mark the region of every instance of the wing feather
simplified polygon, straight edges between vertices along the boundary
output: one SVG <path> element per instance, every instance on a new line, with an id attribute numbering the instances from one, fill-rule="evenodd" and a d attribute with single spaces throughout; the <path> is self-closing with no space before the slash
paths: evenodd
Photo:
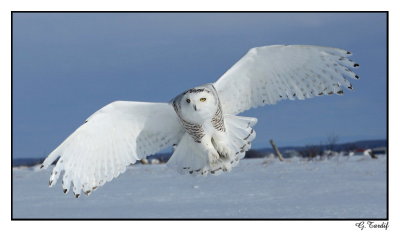
<path id="1" fill-rule="evenodd" d="M 349 68 L 355 68 L 359 66 L 358 64 L 348 58 L 352 54 L 345 50 L 335 48 L 305 45 L 275 45 L 253 48 L 214 83 L 223 107 L 223 112 L 227 114 L 237 114 L 251 108 L 269 104 L 274 104 L 283 99 L 290 99 L 290 100 L 310 98 L 316 96 L 330 94 L 343 94 L 343 87 L 352 89 L 352 85 L 348 79 L 358 79 L 358 76 Z"/>
<path id="2" fill-rule="evenodd" d="M 83 125 L 82 125 L 65 140 L 52 152 L 48 156 L 43 163 L 43 167 L 46 168 L 58 159 L 50 177 L 49 185 L 53 187 L 62 172 L 64 172 L 62 185 L 66 193 L 73 185 L 73 192 L 78 197 L 82 190 L 84 193 L 88 194 L 93 190 L 116 177 L 125 171 L 127 166 L 149 155 L 153 154 L 178 142 L 184 133 L 184 128 L 180 125 L 179 120 L 171 105 L 164 103 L 150 103 L 138 102 L 116 101 L 104 107 L 89 117 Z"/>

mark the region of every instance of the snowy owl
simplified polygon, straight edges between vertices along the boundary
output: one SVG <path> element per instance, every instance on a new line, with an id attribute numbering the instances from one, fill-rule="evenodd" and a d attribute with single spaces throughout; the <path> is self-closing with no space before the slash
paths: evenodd
<path id="1" fill-rule="evenodd" d="M 196 175 L 218 174 L 232 170 L 244 156 L 256 134 L 253 126 L 258 122 L 256 118 L 236 116 L 240 113 L 251 108 L 269 104 L 274 104 L 283 99 L 305 99 L 320 95 L 343 94 L 343 87 L 352 89 L 350 78 L 359 79 L 351 69 L 360 66 L 348 58 L 352 53 L 342 49 L 307 45 L 275 45 L 252 48 L 235 64 L 215 82 L 190 89 L 180 94 L 167 103 L 156 103 L 125 101 L 115 101 L 103 107 L 92 115 L 54 150 L 44 161 L 41 168 L 46 168 L 58 159 L 50 177 L 49 186 L 54 186 L 62 172 L 62 186 L 65 194 L 71 189 L 77 198 L 82 192 L 88 195 L 96 189 L 124 172 L 129 165 L 161 150 L 175 145 L 173 153 L 167 164 L 180 173 Z"/>

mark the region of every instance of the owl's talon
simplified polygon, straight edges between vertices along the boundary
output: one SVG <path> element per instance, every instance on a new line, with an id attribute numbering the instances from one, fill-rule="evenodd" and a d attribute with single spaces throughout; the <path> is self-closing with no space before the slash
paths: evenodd
<path id="1" fill-rule="evenodd" d="M 230 154 L 234 153 L 227 147 L 229 146 L 219 144 L 216 149 L 217 149 L 218 152 L 221 158 L 225 159 L 229 158 Z"/>
<path id="2" fill-rule="evenodd" d="M 227 153 L 223 151 L 217 150 L 217 154 L 218 153 L 220 158 L 224 159 L 228 157 L 228 153 Z"/>
<path id="3" fill-rule="evenodd" d="M 220 158 L 218 154 L 219 153 L 209 152 L 208 154 L 209 164 L 212 166 L 218 163 L 219 158 Z"/>

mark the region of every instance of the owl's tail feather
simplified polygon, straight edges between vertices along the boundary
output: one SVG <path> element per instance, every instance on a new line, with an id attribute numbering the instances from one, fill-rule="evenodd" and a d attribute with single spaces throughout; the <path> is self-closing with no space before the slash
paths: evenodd
<path id="1" fill-rule="evenodd" d="M 216 147 L 218 151 L 224 150 L 217 145 L 222 143 L 223 144 L 228 145 L 230 152 L 226 155 L 229 155 L 222 160 L 225 160 L 225 164 L 234 168 L 238 163 L 240 159 L 244 158 L 245 154 L 251 147 L 251 143 L 256 136 L 256 131 L 252 128 L 257 122 L 256 118 L 236 116 L 234 115 L 226 115 L 224 116 L 226 131 L 226 138 L 222 141 L 216 141 Z M 228 161 L 230 165 L 226 164 Z"/>
<path id="2" fill-rule="evenodd" d="M 217 138 L 212 141 L 216 150 L 220 153 L 220 157 L 216 163 L 210 163 L 208 155 L 202 144 L 195 142 L 189 134 L 185 133 L 175 150 L 167 165 L 177 170 L 180 174 L 205 175 L 212 174 L 217 175 L 230 170 L 237 165 L 240 159 L 244 158 L 246 151 L 250 149 L 251 145 L 251 141 L 255 138 L 256 134 L 252 127 L 256 124 L 257 120 L 256 118 L 244 117 L 229 115 L 224 115 L 224 119 L 226 131 L 223 135 L 223 138 Z"/>

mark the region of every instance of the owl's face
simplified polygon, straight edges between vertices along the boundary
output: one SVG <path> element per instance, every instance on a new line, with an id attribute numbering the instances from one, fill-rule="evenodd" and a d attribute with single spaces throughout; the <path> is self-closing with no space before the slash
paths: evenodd
<path id="1" fill-rule="evenodd" d="M 179 109 L 179 113 L 184 120 L 201 124 L 208 119 L 209 121 L 213 117 L 216 112 L 218 107 L 218 103 L 213 91 L 211 89 L 203 87 L 199 87 L 188 90 L 176 98 L 175 101 L 178 101 Z"/>

